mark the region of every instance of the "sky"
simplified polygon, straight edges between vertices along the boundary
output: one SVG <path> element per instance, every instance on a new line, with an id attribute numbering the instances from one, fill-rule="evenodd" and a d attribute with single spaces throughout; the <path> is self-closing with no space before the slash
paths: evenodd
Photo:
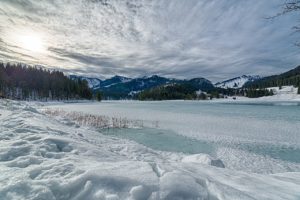
<path id="1" fill-rule="evenodd" d="M 271 75 L 286 71 L 300 64 L 300 48 L 295 45 L 299 38 L 300 34 L 294 33 L 292 27 L 298 24 L 300 19 L 297 13 L 283 16 L 273 19 L 267 19 L 281 11 L 283 0 L 136 0 L 0 0 L 0 60 L 4 62 L 20 62 L 35 65 L 42 65 L 52 69 L 58 69 L 67 73 L 94 77 L 105 78 L 117 75 L 132 77 L 147 76 L 155 74 L 168 77 L 181 78 L 205 77 L 214 82 L 242 75 Z"/>

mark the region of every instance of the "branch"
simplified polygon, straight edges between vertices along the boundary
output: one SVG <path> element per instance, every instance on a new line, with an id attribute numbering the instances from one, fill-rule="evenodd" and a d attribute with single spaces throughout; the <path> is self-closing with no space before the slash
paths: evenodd
<path id="1" fill-rule="evenodd" d="M 286 14 L 291 12 L 300 11 L 300 0 L 286 0 L 284 4 L 282 6 L 282 11 L 273 16 L 265 18 L 268 19 L 273 19 Z"/>

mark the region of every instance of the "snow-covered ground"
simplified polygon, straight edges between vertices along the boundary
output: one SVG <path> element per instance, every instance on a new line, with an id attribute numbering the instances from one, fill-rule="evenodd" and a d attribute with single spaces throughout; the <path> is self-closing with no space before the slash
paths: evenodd
<path id="1" fill-rule="evenodd" d="M 298 88 L 293 86 L 282 86 L 281 88 L 277 87 L 271 87 L 266 89 L 271 90 L 275 93 L 274 94 L 273 96 L 267 96 L 258 98 L 250 99 L 252 101 L 296 101 L 300 102 L 300 94 L 298 94 Z M 249 98 L 244 98 L 244 100 L 247 99 L 249 100 Z"/>
<path id="2" fill-rule="evenodd" d="M 265 89 L 271 90 L 275 93 L 274 94 L 273 96 L 266 96 L 258 98 L 250 98 L 237 96 L 235 100 L 234 101 L 242 101 L 261 102 L 266 102 L 287 101 L 292 102 L 292 101 L 296 102 L 300 102 L 300 94 L 298 94 L 298 88 L 293 86 L 282 86 L 281 88 L 277 87 L 273 87 L 267 88 Z M 213 101 L 233 101 L 233 98 L 234 97 L 229 97 L 226 99 L 216 99 Z"/>
<path id="3" fill-rule="evenodd" d="M 290 158 L 286 161 L 272 158 L 268 155 L 259 156 L 240 149 L 231 149 L 224 146 L 220 146 L 216 155 L 199 154 L 185 154 L 179 151 L 162 151 L 150 148 L 128 139 L 99 132 L 95 128 L 81 126 L 68 119 L 57 116 L 53 117 L 44 114 L 45 108 L 50 109 L 60 108 L 69 111 L 80 111 L 98 115 L 138 118 L 145 121 L 145 126 L 151 126 L 164 130 L 176 131 L 176 134 L 189 138 L 193 138 L 227 142 L 235 141 L 259 144 L 264 139 L 275 147 L 269 151 L 277 152 L 276 145 L 280 143 L 284 148 L 296 152 L 299 146 L 299 125 L 299 120 L 292 118 L 298 115 L 297 111 L 298 107 L 290 109 L 283 108 L 273 109 L 262 107 L 262 111 L 268 110 L 273 118 L 269 120 L 263 114 L 255 115 L 256 109 L 252 112 L 237 105 L 229 105 L 238 107 L 224 108 L 224 104 L 215 104 L 216 111 L 210 110 L 212 107 L 195 102 L 166 102 L 160 103 L 142 102 L 111 102 L 78 104 L 44 105 L 40 103 L 30 103 L 0 100 L 0 199 L 74 199 L 78 200 L 101 199 L 168 199 L 172 200 L 181 199 L 260 199 L 300 199 L 300 176 L 299 163 Z M 272 165 L 270 172 L 254 173 L 256 164 L 262 167 L 262 162 L 267 162 L 265 167 Z M 224 160 L 218 158 L 226 157 L 228 153 L 238 157 Z M 228 118 L 235 109 L 239 110 L 232 117 L 231 123 Z M 262 130 L 254 127 L 268 125 Z M 257 163 L 251 163 L 254 156 Z M 233 164 L 237 159 L 240 163 Z M 248 164 L 251 170 L 246 170 Z M 246 115 L 241 114 L 246 111 Z M 248 121 L 244 121 L 246 116 Z"/>
<path id="4" fill-rule="evenodd" d="M 277 87 L 266 88 L 273 91 L 274 92 L 274 96 L 262 97 L 258 99 L 267 100 L 281 100 L 300 101 L 300 94 L 298 94 L 298 88 L 291 86 L 282 86 L 281 88 Z"/>

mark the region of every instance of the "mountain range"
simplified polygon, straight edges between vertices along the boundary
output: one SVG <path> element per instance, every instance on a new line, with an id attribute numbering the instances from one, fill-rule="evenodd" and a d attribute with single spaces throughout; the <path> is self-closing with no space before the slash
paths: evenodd
<path id="1" fill-rule="evenodd" d="M 82 76 L 70 75 L 70 78 L 73 79 L 78 79 L 78 78 L 82 80 L 86 80 L 88 84 L 88 85 L 93 91 L 101 89 L 100 90 L 104 88 L 108 88 L 116 84 L 123 83 L 133 80 L 130 78 L 129 78 L 121 76 L 115 76 L 111 78 L 104 80 L 102 80 L 98 78 L 94 78 L 86 77 Z"/>
<path id="2" fill-rule="evenodd" d="M 178 79 L 162 77 L 157 75 L 141 77 L 139 78 L 130 78 L 122 76 L 115 76 L 108 79 L 103 80 L 96 78 L 90 78 L 82 76 L 71 75 L 70 78 L 73 79 L 79 79 L 88 81 L 88 86 L 94 91 L 100 91 L 105 98 L 117 99 L 126 98 L 131 98 L 143 91 L 161 86 L 184 85 L 185 88 L 190 87 L 196 90 L 200 90 L 204 92 L 211 92 L 215 89 L 219 91 L 224 92 L 223 90 L 231 89 L 250 88 L 264 88 L 285 85 L 292 85 L 296 86 L 300 85 L 300 66 L 281 74 L 266 77 L 262 77 L 257 75 L 253 76 L 248 75 L 244 75 L 213 84 L 212 82 L 204 78 L 200 78 L 186 79 L 182 80 Z"/>
<path id="3" fill-rule="evenodd" d="M 195 78 L 188 80 L 184 80 L 167 78 L 156 75 L 151 76 L 147 76 L 139 78 L 129 78 L 121 76 L 115 76 L 105 80 L 103 80 L 96 78 L 87 78 L 89 77 L 71 75 L 70 78 L 73 79 L 77 79 L 86 80 L 90 88 L 95 91 L 101 91 L 104 97 L 113 99 L 128 98 L 133 96 L 137 94 L 142 91 L 159 86 L 175 84 L 182 84 L 187 83 L 195 88 L 199 90 L 207 91 L 213 89 L 215 86 L 208 80 L 204 78 Z"/>

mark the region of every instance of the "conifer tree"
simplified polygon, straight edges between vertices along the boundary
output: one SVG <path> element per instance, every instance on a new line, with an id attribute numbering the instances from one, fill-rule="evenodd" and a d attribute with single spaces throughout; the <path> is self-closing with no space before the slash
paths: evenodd
<path id="1" fill-rule="evenodd" d="M 72 80 L 66 76 L 62 72 L 56 71 L 51 71 L 43 69 L 39 67 L 26 66 L 21 64 L 0 63 L 0 96 L 2 97 L 15 99 L 28 100 L 32 99 L 37 100 L 54 100 L 77 99 L 92 99 L 92 93 L 88 86 L 87 81 L 78 81 Z"/>
<path id="2" fill-rule="evenodd" d="M 102 95 L 100 91 L 97 91 L 96 93 L 96 97 L 97 101 L 101 101 L 102 99 Z"/>

